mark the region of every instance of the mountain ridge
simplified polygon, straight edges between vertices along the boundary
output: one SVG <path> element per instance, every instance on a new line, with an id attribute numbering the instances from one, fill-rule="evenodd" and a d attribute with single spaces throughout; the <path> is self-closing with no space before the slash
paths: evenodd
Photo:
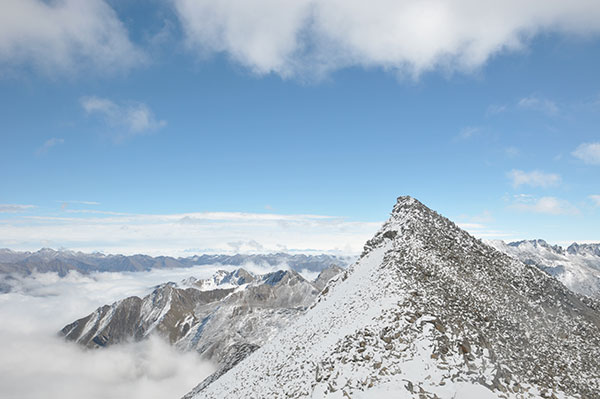
<path id="1" fill-rule="evenodd" d="M 597 302 L 574 293 L 539 269 L 513 259 L 471 236 L 447 219 L 410 197 L 399 197 L 390 218 L 367 244 L 359 260 L 346 271 L 329 282 L 312 307 L 272 340 L 212 383 L 200 385 L 185 398 L 259 397 L 299 397 L 363 398 L 372 397 L 441 398 L 466 397 L 489 398 L 578 397 L 590 399 L 600 396 L 600 316 Z"/>
<path id="2" fill-rule="evenodd" d="M 200 280 L 188 278 L 179 283 L 169 282 L 156 286 L 151 293 L 142 298 L 133 296 L 100 307 L 90 314 L 65 326 L 59 333 L 67 340 L 89 348 L 99 348 L 131 341 L 139 341 L 156 333 L 180 350 L 197 352 L 204 358 L 218 364 L 217 373 L 223 373 L 260 346 L 309 306 L 320 291 L 320 284 L 329 276 L 334 275 L 340 269 L 333 266 L 322 272 L 314 282 L 309 281 L 293 270 L 282 270 L 261 275 L 253 274 L 241 268 L 230 272 L 218 271 L 210 279 Z"/>

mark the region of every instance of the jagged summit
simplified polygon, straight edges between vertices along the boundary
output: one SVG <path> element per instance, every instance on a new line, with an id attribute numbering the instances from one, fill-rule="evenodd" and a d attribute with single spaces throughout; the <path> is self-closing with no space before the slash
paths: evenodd
<path id="1" fill-rule="evenodd" d="M 450 221 L 411 197 L 399 197 L 389 219 L 367 244 L 359 261 L 328 283 L 313 307 L 255 353 L 218 379 L 202 385 L 188 396 L 199 398 L 246 397 L 295 398 L 356 398 L 379 397 L 420 398 L 533 398 L 546 397 L 591 399 L 600 397 L 600 306 L 597 302 L 577 295 L 540 270 L 509 257 L 473 237 Z"/>

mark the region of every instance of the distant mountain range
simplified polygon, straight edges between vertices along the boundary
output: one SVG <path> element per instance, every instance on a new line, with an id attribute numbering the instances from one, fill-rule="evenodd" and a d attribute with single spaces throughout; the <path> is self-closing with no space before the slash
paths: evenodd
<path id="1" fill-rule="evenodd" d="M 34 252 L 20 252 L 7 249 L 0 249 L 0 273 L 9 273 L 13 272 L 29 274 L 35 270 L 42 272 L 56 272 L 63 276 L 71 270 L 75 270 L 81 273 L 98 272 L 146 271 L 153 269 L 184 267 L 189 267 L 199 265 L 227 265 L 240 266 L 246 263 L 264 264 L 274 266 L 285 264 L 294 270 L 320 271 L 334 264 L 346 266 L 356 258 L 347 256 L 290 254 L 285 253 L 265 254 L 208 255 L 173 258 L 168 256 L 159 256 L 155 257 L 140 254 L 134 255 L 106 255 L 99 253 L 87 253 L 64 250 L 59 251 L 47 248 Z"/>
<path id="2" fill-rule="evenodd" d="M 582 294 L 600 298 L 600 244 L 580 244 L 574 243 L 566 248 L 556 245 L 551 245 L 540 239 L 530 240 L 507 243 L 500 241 L 488 241 L 490 245 L 504 253 L 527 264 L 536 266 L 559 280 L 566 286 L 575 292 Z"/>

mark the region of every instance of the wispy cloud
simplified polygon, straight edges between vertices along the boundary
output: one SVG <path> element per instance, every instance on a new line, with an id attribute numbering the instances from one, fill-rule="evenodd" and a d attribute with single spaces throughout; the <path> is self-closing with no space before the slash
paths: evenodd
<path id="1" fill-rule="evenodd" d="M 290 3 L 267 0 L 247 1 L 173 0 L 190 48 L 202 55 L 214 53 L 225 53 L 232 59 L 258 74 L 275 73 L 285 77 L 312 74 L 320 75 L 342 68 L 356 66 L 370 68 L 379 68 L 399 74 L 413 76 L 435 69 L 450 71 L 470 71 L 483 65 L 494 55 L 502 52 L 523 49 L 531 37 L 540 32 L 549 31 L 587 35 L 600 32 L 600 8 L 595 1 L 569 2 L 535 0 L 526 3 L 513 0 L 498 2 L 457 2 L 409 0 L 405 1 L 371 0 L 367 6 L 360 0 L 307 1 Z"/>
<path id="2" fill-rule="evenodd" d="M 572 153 L 573 156 L 583 161 L 584 163 L 592 165 L 600 165 L 600 142 L 595 142 L 591 143 L 583 143 L 576 148 Z"/>
<path id="3" fill-rule="evenodd" d="M 364 244 L 380 226 L 380 222 L 369 222 L 351 221 L 341 217 L 318 215 L 228 212 L 203 212 L 176 214 L 129 214 L 100 210 L 77 210 L 66 214 L 34 215 L 0 220 L 0 245 L 17 249 L 36 249 L 43 246 L 62 247 L 90 252 L 98 250 L 115 253 L 135 253 L 189 255 L 188 249 L 193 248 L 202 253 L 233 253 L 238 249 L 245 252 L 277 252 L 285 248 L 291 252 L 356 254 L 360 252 Z M 204 247 L 198 248 L 199 242 Z"/>
<path id="4" fill-rule="evenodd" d="M 553 101 L 548 99 L 535 96 L 529 96 L 519 100 L 518 105 L 519 107 L 524 108 L 531 109 L 543 112 L 550 115 L 554 115 L 559 112 L 559 108 L 557 104 Z"/>
<path id="5" fill-rule="evenodd" d="M 588 198 L 593 202 L 595 206 L 600 207 L 600 195 L 590 195 Z"/>
<path id="6" fill-rule="evenodd" d="M 41 155 L 47 153 L 49 150 L 57 145 L 62 144 L 64 143 L 64 139 L 60 138 L 51 138 L 44 142 L 44 143 L 41 147 L 36 150 L 36 155 Z"/>
<path id="7" fill-rule="evenodd" d="M 481 132 L 481 128 L 479 127 L 473 126 L 470 126 L 463 128 L 456 137 L 456 139 L 463 140 L 467 140 L 472 138 L 480 134 Z"/>
<path id="8" fill-rule="evenodd" d="M 533 187 L 537 187 L 546 188 L 559 185 L 562 180 L 559 174 L 546 173 L 536 170 L 530 172 L 526 172 L 521 170 L 514 169 L 507 174 L 512 183 L 513 187 L 517 188 L 523 185 L 527 185 Z"/>
<path id="9" fill-rule="evenodd" d="M 493 104 L 489 106 L 488 106 L 485 113 L 485 116 L 490 116 L 497 115 L 503 113 L 507 111 L 508 107 L 507 105 L 501 105 Z"/>
<path id="10" fill-rule="evenodd" d="M 506 148 L 505 149 L 504 153 L 505 151 L 506 156 L 510 158 L 514 158 L 520 155 L 521 153 L 521 152 L 518 148 L 513 146 L 510 146 Z"/>
<path id="11" fill-rule="evenodd" d="M 74 0 L 56 1 L 34 0 L 3 0 L 0 16 L 0 68 L 18 68 L 24 65 L 30 66 L 49 74 L 78 72 L 83 69 L 102 72 L 128 69 L 143 62 L 145 57 L 142 51 L 130 41 L 128 31 L 108 3 L 103 0 L 92 0 L 80 1 Z"/>
<path id="12" fill-rule="evenodd" d="M 15 213 L 24 212 L 32 209 L 36 207 L 34 205 L 12 204 L 0 204 L 0 213 Z"/>
<path id="13" fill-rule="evenodd" d="M 100 205 L 100 203 L 95 201 L 91 201 L 73 200 L 63 200 L 57 202 L 64 203 L 75 204 L 88 205 L 92 205 L 97 206 L 95 205 Z"/>
<path id="14" fill-rule="evenodd" d="M 146 134 L 160 129 L 167 125 L 167 121 L 156 119 L 153 113 L 146 104 L 137 102 L 131 102 L 124 104 L 118 104 L 109 99 L 91 96 L 81 99 L 81 104 L 86 113 L 100 115 L 111 128 L 116 129 L 114 137 L 117 141 L 132 136 Z"/>
<path id="15" fill-rule="evenodd" d="M 518 202 L 512 205 L 513 208 L 520 211 L 556 215 L 574 215 L 579 213 L 579 210 L 573 205 L 567 201 L 553 197 L 544 197 L 537 199 L 533 199 L 523 202 Z"/>

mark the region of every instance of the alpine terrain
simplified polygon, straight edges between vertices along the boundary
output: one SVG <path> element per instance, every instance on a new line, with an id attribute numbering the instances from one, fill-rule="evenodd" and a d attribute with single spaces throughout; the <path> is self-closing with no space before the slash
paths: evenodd
<path id="1" fill-rule="evenodd" d="M 600 298 L 600 244 L 580 244 L 574 243 L 566 248 L 556 245 L 551 245 L 542 239 L 513 242 L 507 244 L 500 240 L 488 242 L 495 248 L 528 264 L 535 265 L 558 279 L 570 289 L 581 294 Z"/>
<path id="2" fill-rule="evenodd" d="M 561 283 L 536 267 L 518 261 L 481 242 L 411 197 L 399 197 L 388 221 L 366 245 L 360 259 L 347 270 L 330 280 L 309 310 L 244 360 L 223 375 L 210 378 L 188 394 L 186 398 L 461 398 L 570 398 L 593 399 L 600 397 L 600 305 L 595 300 L 572 292 Z"/>
<path id="3" fill-rule="evenodd" d="M 219 271 L 209 280 L 187 279 L 178 284 L 171 282 L 159 285 L 145 298 L 133 296 L 99 308 L 91 314 L 64 327 L 61 332 L 67 339 L 90 348 L 104 347 L 130 341 L 139 341 L 154 333 L 158 334 L 180 349 L 197 351 L 206 359 L 213 361 L 219 367 L 216 375 L 223 373 L 269 340 L 313 303 L 318 294 L 330 278 L 343 270 L 335 265 L 321 272 L 314 282 L 308 281 L 295 271 L 283 270 L 262 275 L 255 275 L 241 268 L 231 272 Z"/>

